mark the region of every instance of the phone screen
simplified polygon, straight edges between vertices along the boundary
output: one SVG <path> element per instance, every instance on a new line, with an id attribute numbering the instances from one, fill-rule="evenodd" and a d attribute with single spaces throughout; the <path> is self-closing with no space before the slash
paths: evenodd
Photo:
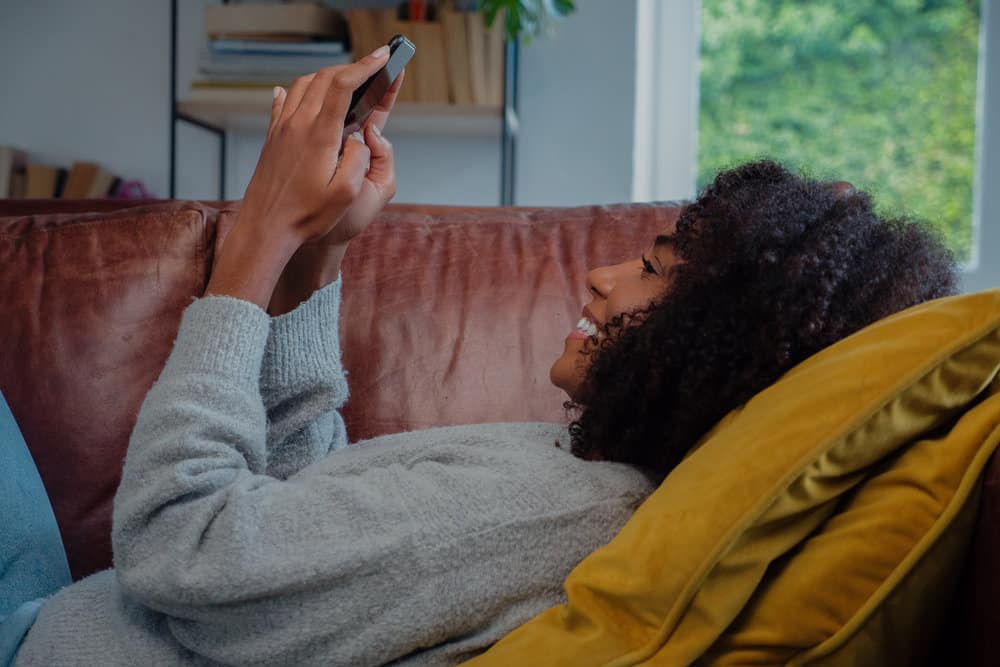
<path id="1" fill-rule="evenodd" d="M 384 66 L 361 85 L 353 94 L 348 113 L 345 119 L 343 138 L 359 130 L 415 53 L 415 45 L 402 35 L 396 35 L 389 41 L 390 55 L 388 60 Z"/>

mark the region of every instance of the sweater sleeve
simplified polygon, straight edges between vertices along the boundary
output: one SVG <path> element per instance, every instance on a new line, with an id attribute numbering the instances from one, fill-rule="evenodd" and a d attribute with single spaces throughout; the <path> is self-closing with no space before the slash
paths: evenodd
<path id="1" fill-rule="evenodd" d="M 372 492 L 384 485 L 377 470 L 364 466 L 352 473 L 320 472 L 313 465 L 284 481 L 267 474 L 269 424 L 261 391 L 263 362 L 272 320 L 254 304 L 226 297 L 205 297 L 186 308 L 174 346 L 160 376 L 145 398 L 131 437 L 120 484 L 114 502 L 112 537 L 116 580 L 129 598 L 165 616 L 165 627 L 184 648 L 227 665 L 303 664 L 299 656 L 314 655 L 318 645 L 340 646 L 368 620 L 358 615 L 372 589 L 371 579 L 384 569 L 389 545 L 408 544 L 413 529 L 391 497 Z M 321 629 L 303 626 L 305 619 L 324 619 Z M 310 377 L 310 369 L 297 368 L 298 377 Z M 353 584 L 367 589 L 344 595 Z"/>
<path id="2" fill-rule="evenodd" d="M 346 497 L 342 507 L 330 508 L 316 488 L 268 475 L 267 435 L 273 431 L 261 393 L 263 363 L 271 321 L 265 311 L 243 300 L 215 296 L 198 299 L 185 310 L 174 346 L 161 374 L 145 398 L 130 440 L 120 484 L 114 500 L 112 535 L 116 576 L 121 587 L 138 602 L 167 616 L 174 634 L 189 646 L 198 645 L 197 633 L 212 624 L 224 625 L 244 613 L 292 599 L 314 570 L 318 554 L 311 549 L 319 520 L 334 526 L 350 523 L 350 503 Z M 320 363 L 311 368 L 299 367 L 282 379 L 291 390 L 279 395 L 295 397 L 295 388 L 321 372 Z M 328 536 L 335 543 L 352 537 L 344 530 Z M 278 343 L 270 352 L 279 357 L 284 346 Z M 288 426 L 283 443 L 296 431 Z M 183 638 L 185 626 L 194 634 Z M 275 365 L 272 379 L 282 373 Z"/>
<path id="3" fill-rule="evenodd" d="M 338 279 L 314 293 L 312 297 L 289 313 L 272 319 L 263 358 L 260 381 L 261 396 L 267 412 L 267 450 L 266 473 L 274 477 L 285 479 L 334 450 L 347 447 L 347 435 L 343 420 L 338 411 L 347 401 L 349 390 L 341 360 L 338 325 L 342 279 Z"/>

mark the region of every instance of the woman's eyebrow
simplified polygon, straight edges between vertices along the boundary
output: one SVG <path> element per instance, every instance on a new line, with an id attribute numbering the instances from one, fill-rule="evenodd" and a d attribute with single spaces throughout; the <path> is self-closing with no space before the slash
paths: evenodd
<path id="1" fill-rule="evenodd" d="M 672 244 L 673 240 L 671 236 L 663 234 L 656 236 L 654 242 L 654 248 L 660 247 L 664 245 L 668 245 Z"/>

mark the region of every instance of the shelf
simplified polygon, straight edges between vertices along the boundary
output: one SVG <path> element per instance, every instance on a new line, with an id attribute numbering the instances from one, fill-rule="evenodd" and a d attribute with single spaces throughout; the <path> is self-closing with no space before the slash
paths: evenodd
<path id="1" fill-rule="evenodd" d="M 497 137 L 501 135 L 504 116 L 502 106 L 429 104 L 429 103 L 396 103 L 386 131 L 401 134 L 465 135 Z M 177 113 L 201 122 L 228 130 L 253 131 L 265 131 L 269 122 L 271 106 L 271 88 L 244 90 L 210 90 L 203 100 L 198 98 L 204 91 L 194 90 L 191 99 L 177 101 Z M 507 118 L 512 127 L 516 127 L 516 118 Z"/>
<path id="2" fill-rule="evenodd" d="M 227 164 L 227 142 L 230 131 L 247 131 L 264 134 L 269 121 L 272 101 L 270 86 L 246 89 L 217 86 L 192 86 L 184 92 L 178 91 L 178 80 L 191 80 L 186 76 L 178 77 L 178 46 L 179 0 L 171 0 L 170 23 L 169 131 L 169 197 L 176 197 L 176 177 L 178 158 L 177 121 L 200 126 L 218 139 L 219 199 L 226 200 Z M 430 137 L 475 137 L 499 140 L 500 147 L 500 205 L 514 205 L 514 152 L 518 130 L 517 102 L 518 42 L 503 42 L 503 90 L 502 103 L 490 106 L 398 103 L 387 126 L 388 136 L 418 135 Z"/>

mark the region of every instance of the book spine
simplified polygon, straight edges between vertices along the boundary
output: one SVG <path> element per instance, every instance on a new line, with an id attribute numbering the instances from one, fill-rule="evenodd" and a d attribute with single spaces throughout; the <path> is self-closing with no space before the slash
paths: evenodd
<path id="1" fill-rule="evenodd" d="M 413 73 L 412 83 L 415 90 L 415 101 L 423 103 L 448 103 L 449 98 L 448 70 L 444 47 L 443 27 L 441 23 L 425 21 L 409 22 L 405 21 L 399 23 L 401 34 L 413 34 L 413 40 L 417 47 L 417 51 L 407 68 L 407 78 Z"/>
<path id="2" fill-rule="evenodd" d="M 54 189 L 54 180 L 52 177 L 51 168 L 45 165 L 29 164 L 26 168 L 26 198 L 44 198 L 51 197 Z"/>
<path id="3" fill-rule="evenodd" d="M 98 164 L 91 162 L 76 161 L 71 166 L 65 183 L 62 192 L 62 198 L 81 198 L 85 196 L 90 186 L 98 171 Z"/>
<path id="4" fill-rule="evenodd" d="M 477 12 L 470 12 L 465 15 L 468 46 L 470 75 L 473 103 L 479 105 L 488 104 L 489 96 L 487 85 L 487 73 L 485 29 L 483 17 Z"/>
<path id="5" fill-rule="evenodd" d="M 15 198 L 13 192 L 15 188 L 16 175 L 20 172 L 23 172 L 26 162 L 26 153 L 20 149 L 9 146 L 0 146 L 0 198 Z"/>
<path id="6" fill-rule="evenodd" d="M 113 180 L 106 193 L 105 192 L 105 197 L 110 198 L 116 198 L 120 187 L 123 182 L 121 178 L 116 176 Z"/>
<path id="7" fill-rule="evenodd" d="M 504 42 L 503 29 L 505 17 L 503 10 L 496 15 L 493 25 L 486 30 L 486 55 L 485 59 L 486 71 L 486 98 L 488 104 L 498 106 L 503 103 L 504 81 Z"/>
<path id="8" fill-rule="evenodd" d="M 361 9 L 346 10 L 345 15 L 348 25 L 350 49 L 356 60 L 360 58 L 374 50 L 377 46 L 378 39 L 377 32 L 376 14 L 373 10 Z"/>
<path id="9" fill-rule="evenodd" d="M 9 197 L 13 199 L 23 199 L 26 195 L 26 169 L 23 165 L 19 167 L 16 167 L 12 173 Z"/>
<path id="10" fill-rule="evenodd" d="M 324 36 L 332 39 L 343 38 L 344 28 L 342 16 L 336 10 L 313 3 L 297 3 L 277 4 L 273 3 L 209 5 L 205 7 L 204 18 L 204 29 L 209 36 L 232 35 L 244 33 Z"/>
<path id="11" fill-rule="evenodd" d="M 371 45 L 371 49 L 375 48 L 388 41 L 394 34 L 402 34 L 414 37 L 413 33 L 407 33 L 406 23 L 399 19 L 396 10 L 379 10 L 375 12 L 379 39 Z M 403 84 L 397 96 L 397 102 L 409 103 L 418 101 L 417 92 L 417 82 L 420 75 L 422 46 L 418 45 L 416 53 L 405 68 L 406 72 Z M 367 54 L 371 50 L 355 54 L 360 58 Z"/>
<path id="12" fill-rule="evenodd" d="M 448 69 L 449 96 L 451 103 L 466 105 L 473 102 L 469 63 L 469 50 L 464 15 L 443 7 L 440 14 L 444 32 L 445 45 Z"/>
<path id="13" fill-rule="evenodd" d="M 253 70 L 296 71 L 305 69 L 310 72 L 335 64 L 343 64 L 351 62 L 351 56 L 344 54 L 334 56 L 306 57 L 297 56 L 286 58 L 269 56 L 262 58 L 251 57 L 204 60 L 199 63 L 199 70 L 206 72 L 231 72 Z"/>
<path id="14" fill-rule="evenodd" d="M 55 174 L 55 178 L 52 197 L 60 198 L 68 175 L 68 169 L 61 167 L 57 167 Z"/>
<path id="15" fill-rule="evenodd" d="M 345 52 L 343 41 L 303 42 L 283 42 L 226 39 L 215 39 L 209 41 L 209 51 L 213 54 L 242 55 L 287 55 L 294 56 L 301 55 L 322 56 L 339 55 Z"/>

